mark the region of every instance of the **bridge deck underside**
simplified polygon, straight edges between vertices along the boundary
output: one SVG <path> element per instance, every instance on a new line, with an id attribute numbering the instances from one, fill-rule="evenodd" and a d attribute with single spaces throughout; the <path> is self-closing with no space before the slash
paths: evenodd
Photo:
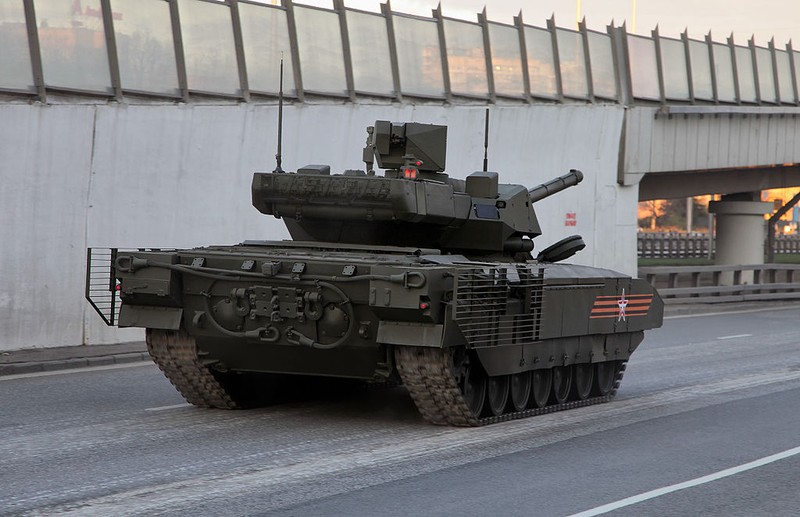
<path id="1" fill-rule="evenodd" d="M 640 183 L 639 200 L 685 197 L 704 194 L 720 194 L 753 191 L 783 187 L 800 186 L 800 172 L 797 165 L 800 160 L 800 112 L 796 108 L 753 110 L 745 110 L 735 107 L 693 107 L 689 110 L 672 107 L 637 107 L 627 110 L 620 182 L 627 185 Z"/>

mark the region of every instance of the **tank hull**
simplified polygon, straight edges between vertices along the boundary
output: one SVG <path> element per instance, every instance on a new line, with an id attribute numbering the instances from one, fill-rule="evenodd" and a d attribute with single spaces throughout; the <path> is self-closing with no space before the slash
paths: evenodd
<path id="1" fill-rule="evenodd" d="M 573 405 L 603 402 L 613 395 L 626 362 L 641 341 L 644 330 L 661 325 L 663 306 L 658 294 L 645 282 L 605 269 L 563 264 L 474 261 L 460 255 L 441 255 L 437 250 L 314 243 L 268 241 L 180 250 L 114 250 L 110 269 L 121 299 L 118 326 L 147 327 L 151 355 L 187 400 L 200 406 L 234 408 L 248 405 L 241 388 L 233 389 L 232 379 L 251 374 L 337 377 L 377 381 L 403 381 L 428 421 L 453 425 L 473 425 L 560 408 L 572 397 Z M 592 388 L 564 397 L 548 397 L 543 406 L 520 401 L 532 379 L 567 375 Z M 449 379 L 450 390 L 461 395 L 460 405 L 471 409 L 457 418 L 451 406 L 431 412 L 430 389 L 419 389 L 421 372 L 430 373 L 436 363 L 439 373 Z M 484 401 L 468 400 L 471 382 L 479 383 L 473 388 L 484 393 Z M 550 380 L 550 390 L 575 391 L 571 386 Z M 606 379 L 598 392 L 596 375 Z M 189 370 L 197 379 L 182 379 Z M 495 393 L 493 406 L 487 398 Z"/>

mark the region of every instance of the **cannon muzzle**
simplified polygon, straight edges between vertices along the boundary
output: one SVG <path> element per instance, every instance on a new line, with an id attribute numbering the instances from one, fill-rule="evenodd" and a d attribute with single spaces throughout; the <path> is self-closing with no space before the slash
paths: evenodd
<path id="1" fill-rule="evenodd" d="M 583 174 L 580 170 L 572 169 L 569 173 L 551 180 L 528 190 L 530 201 L 534 203 L 559 192 L 578 183 L 583 180 Z"/>

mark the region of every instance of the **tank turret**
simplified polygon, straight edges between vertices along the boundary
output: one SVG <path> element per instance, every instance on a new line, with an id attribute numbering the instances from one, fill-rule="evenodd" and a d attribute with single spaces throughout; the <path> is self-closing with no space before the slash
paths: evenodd
<path id="1" fill-rule="evenodd" d="M 253 204 L 260 212 L 283 219 L 293 239 L 304 241 L 337 242 L 355 244 L 409 246 L 430 248 L 473 256 L 510 255 L 533 250 L 532 239 L 542 233 L 532 204 L 580 182 L 584 174 L 575 170 L 529 190 L 523 186 L 499 183 L 497 172 L 481 171 L 472 173 L 464 180 L 450 178 L 444 171 L 446 158 L 446 126 L 416 123 L 393 124 L 386 121 L 378 121 L 367 129 L 368 136 L 363 158 L 367 170 L 354 170 L 332 175 L 328 165 L 311 165 L 298 169 L 296 173 L 255 173 L 252 186 Z M 386 170 L 383 176 L 375 175 L 373 163 Z"/>

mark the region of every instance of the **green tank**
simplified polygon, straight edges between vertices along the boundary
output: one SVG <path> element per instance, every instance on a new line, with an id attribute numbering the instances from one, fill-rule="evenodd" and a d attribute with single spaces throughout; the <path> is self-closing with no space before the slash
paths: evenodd
<path id="1" fill-rule="evenodd" d="M 437 425 L 473 426 L 609 401 L 616 393 L 628 359 L 643 338 L 644 330 L 661 326 L 664 306 L 656 291 L 644 281 L 606 269 L 559 263 L 585 247 L 579 235 L 563 239 L 533 256 L 533 239 L 542 234 L 533 203 L 579 183 L 584 176 L 577 169 L 534 188 L 499 183 L 497 173 L 483 170 L 459 180 L 444 174 L 447 126 L 379 121 L 369 128 L 364 155 L 365 169 L 332 174 L 328 165 L 309 165 L 292 172 L 255 173 L 252 184 L 252 203 L 261 213 L 283 219 L 292 241 L 246 241 L 237 245 L 179 249 L 90 249 L 87 268 L 87 298 L 110 325 L 145 328 L 148 349 L 155 362 L 188 402 L 205 408 L 241 408 L 324 376 L 403 384 L 426 420 Z M 373 171 L 375 162 L 384 174 Z"/>

